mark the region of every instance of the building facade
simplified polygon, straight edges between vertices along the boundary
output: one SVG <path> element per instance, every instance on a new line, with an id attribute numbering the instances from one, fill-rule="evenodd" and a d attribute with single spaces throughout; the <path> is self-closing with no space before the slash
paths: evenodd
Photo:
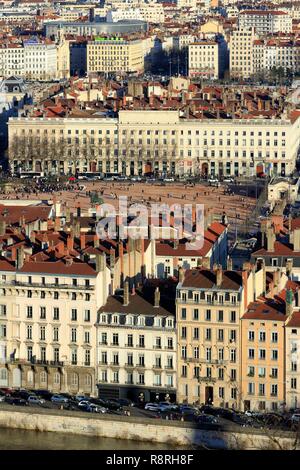
<path id="1" fill-rule="evenodd" d="M 200 120 L 196 119 L 181 119 L 178 111 L 120 111 L 118 119 L 110 118 L 11 118 L 8 123 L 9 135 L 9 162 L 13 172 L 17 174 L 20 168 L 32 171 L 42 171 L 46 174 L 73 174 L 77 171 L 119 172 L 128 175 L 143 175 L 147 170 L 159 174 L 188 175 L 208 174 L 221 176 L 234 175 L 255 176 L 258 167 L 269 175 L 288 176 L 294 171 L 300 136 L 300 120 L 291 121 L 287 119 L 253 119 L 249 120 L 213 119 Z"/>

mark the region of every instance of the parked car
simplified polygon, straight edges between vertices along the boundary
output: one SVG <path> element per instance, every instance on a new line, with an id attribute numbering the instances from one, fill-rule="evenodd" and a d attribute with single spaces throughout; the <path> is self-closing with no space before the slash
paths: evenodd
<path id="1" fill-rule="evenodd" d="M 107 409 L 104 407 L 99 406 L 92 403 L 89 403 L 87 409 L 87 411 L 92 412 L 104 414 L 107 413 Z"/>
<path id="2" fill-rule="evenodd" d="M 44 399 L 34 395 L 30 395 L 27 400 L 28 403 L 31 404 L 35 404 L 40 405 L 45 403 L 45 400 Z"/>
<path id="3" fill-rule="evenodd" d="M 51 402 L 56 403 L 68 403 L 68 399 L 65 397 L 59 394 L 54 394 L 51 398 Z"/>
<path id="4" fill-rule="evenodd" d="M 5 395 L 0 395 L 0 402 L 4 402 L 5 400 Z"/>
<path id="5" fill-rule="evenodd" d="M 219 430 L 221 429 L 221 425 L 219 419 L 216 417 L 211 415 L 205 414 L 199 414 L 201 415 L 195 417 L 196 422 L 201 426 L 206 427 L 210 429 Z"/>
<path id="6" fill-rule="evenodd" d="M 45 400 L 51 400 L 51 398 L 53 395 L 54 394 L 48 391 L 49 390 L 41 389 L 37 389 L 35 392 L 37 395 L 38 396 L 44 399 Z"/>
<path id="7" fill-rule="evenodd" d="M 89 401 L 89 397 L 88 397 L 84 395 L 76 395 L 75 398 L 76 401 L 79 402 L 84 401 L 82 400 Z"/>
<path id="8" fill-rule="evenodd" d="M 78 405 L 79 408 L 84 408 L 90 405 L 91 404 L 90 402 L 86 400 L 83 400 L 79 402 Z"/>
<path id="9" fill-rule="evenodd" d="M 153 403 L 147 403 L 144 408 L 145 410 L 152 411 L 156 411 L 156 412 L 160 411 L 159 406 L 159 404 Z"/>
<path id="10" fill-rule="evenodd" d="M 172 177 L 166 177 L 168 178 L 164 178 L 164 182 L 173 182 L 176 180 Z"/>
<path id="11" fill-rule="evenodd" d="M 6 396 L 4 401 L 12 405 L 17 406 L 24 406 L 28 405 L 27 401 L 21 398 Z"/>
<path id="12" fill-rule="evenodd" d="M 230 184 L 234 183 L 234 178 L 230 177 L 227 177 L 223 179 L 223 182 L 226 183 L 232 183 Z"/>
<path id="13" fill-rule="evenodd" d="M 105 403 L 105 407 L 109 409 L 111 411 L 121 411 L 123 408 L 120 404 L 115 401 L 111 400 L 106 400 Z"/>

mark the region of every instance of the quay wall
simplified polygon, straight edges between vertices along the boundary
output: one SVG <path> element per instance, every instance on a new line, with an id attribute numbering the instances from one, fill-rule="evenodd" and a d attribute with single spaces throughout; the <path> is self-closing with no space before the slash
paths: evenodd
<path id="1" fill-rule="evenodd" d="M 0 404 L 0 438 L 1 436 L 1 428 L 7 428 L 24 429 L 42 432 L 54 432 L 128 440 L 167 443 L 172 448 L 183 446 L 193 449 L 204 448 L 227 449 L 293 449 L 295 438 L 294 433 L 288 432 L 261 430 L 241 428 L 223 431 L 211 431 L 199 429 L 195 423 L 173 422 L 161 420 L 114 415 L 98 415 L 62 410 L 37 409 L 32 407 L 22 409 Z"/>

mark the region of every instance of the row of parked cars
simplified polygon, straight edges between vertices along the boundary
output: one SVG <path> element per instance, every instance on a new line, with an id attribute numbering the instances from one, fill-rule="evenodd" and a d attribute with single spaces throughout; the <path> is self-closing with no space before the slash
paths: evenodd
<path id="1" fill-rule="evenodd" d="M 2 388 L 0 391 L 0 401 L 19 406 L 34 405 L 42 405 L 48 406 L 46 402 L 63 406 L 64 409 L 77 410 L 100 413 L 115 412 L 122 411 L 125 406 L 127 407 L 133 405 L 130 400 L 123 399 L 115 400 L 104 400 L 83 395 L 77 395 L 75 396 L 68 393 L 59 393 L 61 394 L 52 393 L 47 390 L 32 390 L 20 389 L 14 390 L 6 388 Z"/>

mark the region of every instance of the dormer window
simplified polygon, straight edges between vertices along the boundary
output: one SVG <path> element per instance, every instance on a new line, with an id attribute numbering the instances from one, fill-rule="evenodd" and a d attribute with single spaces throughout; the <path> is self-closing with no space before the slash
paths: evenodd
<path id="1" fill-rule="evenodd" d="M 129 325 L 133 325 L 133 318 L 134 317 L 130 316 L 128 317 L 127 318 L 127 324 Z"/>
<path id="2" fill-rule="evenodd" d="M 157 327 L 161 327 L 162 325 L 162 319 L 160 318 L 156 318 L 155 321 L 155 326 Z"/>
<path id="3" fill-rule="evenodd" d="M 102 323 L 106 323 L 107 322 L 107 318 L 106 315 L 101 315 L 101 321 Z"/>
<path id="4" fill-rule="evenodd" d="M 174 327 L 173 326 L 173 319 L 168 319 L 167 322 L 167 326 L 170 328 Z"/>
<path id="5" fill-rule="evenodd" d="M 139 316 L 138 323 L 140 326 L 144 326 L 145 324 L 145 318 L 141 316 L 140 318 Z"/>
<path id="6" fill-rule="evenodd" d="M 118 323 L 118 317 L 119 316 L 115 315 L 113 317 L 113 323 L 116 324 Z"/>

